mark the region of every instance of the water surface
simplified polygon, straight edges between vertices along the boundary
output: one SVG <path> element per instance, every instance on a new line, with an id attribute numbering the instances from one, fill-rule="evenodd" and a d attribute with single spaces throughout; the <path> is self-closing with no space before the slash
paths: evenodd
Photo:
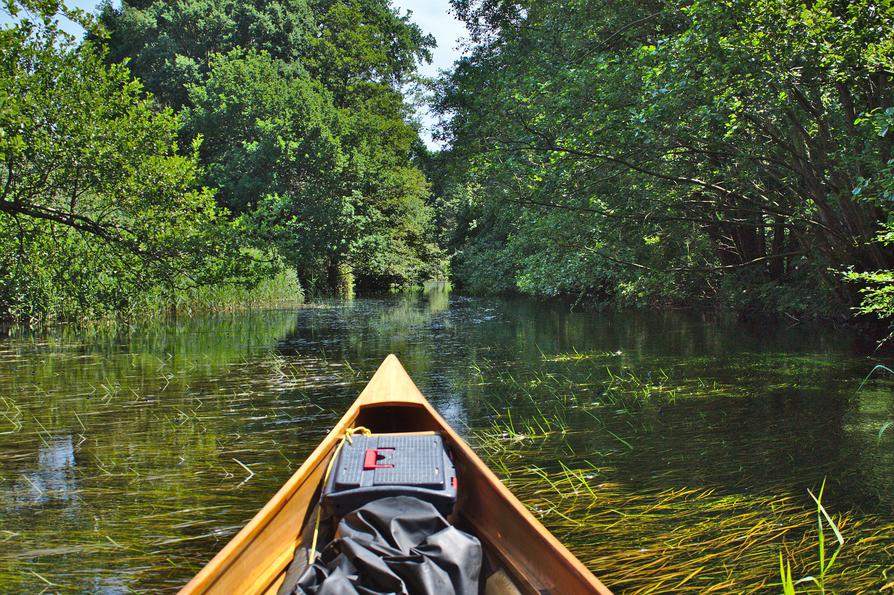
<path id="1" fill-rule="evenodd" d="M 264 311 L 132 326 L 57 327 L 39 332 L 8 327 L 0 339 L 0 591 L 100 592 L 155 591 L 177 589 L 241 527 L 300 464 L 347 407 L 387 353 L 396 353 L 438 410 L 472 442 L 545 522 L 594 570 L 621 591 L 647 589 L 652 580 L 646 572 L 628 578 L 623 569 L 648 558 L 648 549 L 701 526 L 717 526 L 728 504 L 742 517 L 729 526 L 746 534 L 765 506 L 811 510 L 808 493 L 827 479 L 824 502 L 856 535 L 883 535 L 847 563 L 863 565 L 867 583 L 879 588 L 894 577 L 894 540 L 884 533 L 894 525 L 894 430 L 879 432 L 894 416 L 894 385 L 882 372 L 857 388 L 876 363 L 891 363 L 873 353 L 875 345 L 859 333 L 820 325 L 750 324 L 693 313 L 592 313 L 523 300 L 492 300 L 433 293 L 326 303 L 291 311 Z M 700 589 L 720 581 L 717 569 L 734 563 L 722 554 L 678 587 Z M 614 537 L 605 519 L 644 507 L 644 501 L 666 502 L 666 514 L 644 508 L 641 517 L 629 519 L 621 538 Z M 772 569 L 776 554 L 794 534 L 769 531 L 759 544 Z M 562 494 L 569 468 L 581 473 L 581 494 Z M 697 557 L 665 544 L 670 567 Z"/>

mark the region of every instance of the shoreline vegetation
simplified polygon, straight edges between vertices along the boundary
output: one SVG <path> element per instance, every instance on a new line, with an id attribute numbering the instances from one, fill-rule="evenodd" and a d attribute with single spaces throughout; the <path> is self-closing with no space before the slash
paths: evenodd
<path id="1" fill-rule="evenodd" d="M 158 1 L 100 5 L 93 16 L 53 0 L 3 0 L 5 19 L 0 35 L 0 57 L 6 65 L 0 85 L 0 317 L 22 320 L 64 320 L 236 307 L 243 302 L 273 304 L 299 300 L 303 294 L 349 294 L 411 287 L 446 275 L 447 258 L 434 239 L 430 186 L 417 161 L 422 146 L 402 89 L 414 79 L 417 63 L 429 59 L 434 40 L 384 2 L 286 0 L 272 4 L 217 2 L 214 19 L 195 19 L 212 8 L 199 0 L 186 5 Z M 60 27 L 63 17 L 81 26 L 87 34 L 78 40 Z"/>
<path id="2" fill-rule="evenodd" d="M 0 325 L 50 325 L 67 323 L 84 324 L 111 322 L 140 323 L 172 318 L 189 317 L 211 314 L 224 314 L 256 309 L 274 310 L 285 308 L 306 306 L 304 292 L 293 270 L 285 269 L 268 278 L 262 279 L 252 288 L 237 284 L 184 288 L 179 288 L 169 292 L 156 287 L 133 296 L 126 306 L 115 310 L 102 309 L 90 310 L 69 310 L 64 296 L 59 296 L 57 301 L 50 296 L 46 307 L 37 316 L 29 316 L 24 313 L 0 315 Z"/>
<path id="3" fill-rule="evenodd" d="M 51 321 L 236 308 L 242 303 L 278 305 L 304 295 L 362 295 L 416 287 L 429 278 L 447 279 L 464 292 L 569 300 L 573 307 L 696 307 L 799 319 L 877 319 L 889 324 L 894 314 L 894 32 L 894 8 L 889 1 L 802 4 L 788 0 L 597 4 L 586 2 L 451 0 L 452 12 L 468 26 L 469 48 L 450 71 L 431 81 L 418 76 L 418 66 L 430 60 L 435 40 L 387 0 L 283 0 L 271 3 L 218 0 L 104 2 L 91 15 L 54 0 L 4 0 L 0 53 L 7 64 L 0 89 L 0 319 Z M 438 152 L 424 147 L 406 90 L 412 86 L 440 116 Z M 63 32 L 59 19 L 73 21 L 87 32 L 81 40 Z"/>
<path id="4" fill-rule="evenodd" d="M 864 314 L 890 320 L 894 310 L 894 253 L 891 234 L 894 159 L 894 4 L 870 0 L 853 2 L 769 0 L 657 2 L 587 2 L 456 0 L 452 4 L 470 32 L 470 48 L 438 86 L 435 101 L 444 119 L 442 134 L 450 149 L 437 154 L 430 168 L 454 273 L 461 285 L 475 292 L 519 291 L 536 297 L 572 296 L 577 300 L 633 305 L 710 303 L 733 311 L 828 317 Z"/>
<path id="5" fill-rule="evenodd" d="M 191 316 L 199 314 L 209 314 L 228 313 L 257 308 L 264 309 L 276 309 L 301 306 L 305 305 L 305 296 L 294 270 L 284 269 L 271 278 L 260 280 L 256 286 L 249 288 L 237 285 L 231 286 L 216 286 L 179 290 L 175 291 L 174 296 L 155 294 L 146 295 L 144 302 L 123 315 L 124 320 L 138 318 L 151 319 L 169 316 Z M 116 317 L 122 318 L 121 313 L 116 313 Z"/>

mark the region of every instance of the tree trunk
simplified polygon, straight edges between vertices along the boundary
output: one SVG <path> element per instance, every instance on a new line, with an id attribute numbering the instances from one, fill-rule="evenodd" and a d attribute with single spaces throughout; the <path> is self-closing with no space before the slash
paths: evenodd
<path id="1" fill-rule="evenodd" d="M 347 299 L 354 298 L 354 278 L 352 268 L 346 262 L 331 260 L 328 269 L 328 288 L 335 296 Z"/>
<path id="2" fill-rule="evenodd" d="M 786 250 L 785 231 L 786 227 L 784 217 L 776 215 L 774 222 L 773 233 L 771 247 L 771 255 L 775 257 L 769 260 L 769 273 L 772 280 L 777 281 L 781 280 L 785 273 L 785 259 L 781 256 Z"/>

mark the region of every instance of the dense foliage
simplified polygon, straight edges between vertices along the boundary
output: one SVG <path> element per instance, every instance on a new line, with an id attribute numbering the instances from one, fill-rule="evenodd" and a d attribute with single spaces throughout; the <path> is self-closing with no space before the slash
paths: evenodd
<path id="1" fill-rule="evenodd" d="M 401 89 L 414 74 L 418 61 L 428 59 L 433 40 L 383 0 L 300 0 L 237 2 L 230 0 L 194 0 L 173 4 L 163 1 L 127 0 L 119 8 L 107 3 L 100 16 L 109 33 L 109 58 L 114 62 L 127 59 L 132 70 L 165 105 L 181 111 L 183 145 L 202 139 L 200 151 L 204 183 L 219 189 L 218 202 L 242 218 L 259 243 L 275 246 L 308 285 L 322 289 L 348 289 L 356 279 L 362 288 L 385 288 L 411 285 L 443 271 L 443 258 L 432 240 L 428 184 L 414 160 L 420 143 Z"/>
<path id="2" fill-rule="evenodd" d="M 894 319 L 894 271 L 883 268 L 865 271 L 858 271 L 853 268 L 846 273 L 846 279 L 859 285 L 863 300 L 858 309 L 860 313 L 874 315 L 883 319 Z M 894 159 L 889 159 L 886 163 L 872 173 L 871 177 L 860 179 L 860 185 L 854 189 L 854 195 L 865 195 L 867 199 L 888 213 L 888 220 L 883 223 L 876 239 L 881 246 L 888 247 L 894 245 L 894 216 L 890 215 L 891 207 L 894 202 Z M 894 133 L 894 107 L 889 107 L 883 110 L 878 110 L 862 120 L 874 129 L 879 137 L 885 138 Z"/>
<path id="3" fill-rule="evenodd" d="M 373 289 L 408 286 L 444 273 L 445 261 L 433 238 L 429 184 L 416 163 L 422 145 L 401 90 L 414 76 L 418 61 L 429 59 L 433 40 L 383 0 L 198 0 L 176 3 L 140 0 L 101 5 L 97 19 L 52 0 L 3 0 L 6 23 L 0 32 L 0 160 L 0 316 L 32 318 L 93 316 L 190 301 L 185 292 L 205 291 L 199 301 L 226 305 L 228 289 L 231 300 L 254 299 L 244 288 L 270 298 L 277 291 L 300 298 L 296 280 L 313 289 L 350 291 L 355 283 Z M 65 15 L 89 31 L 81 43 L 63 32 L 57 21 Z"/>
<path id="4" fill-rule="evenodd" d="M 16 20 L 0 32 L 0 60 L 5 67 L 0 82 L 0 281 L 0 313 L 21 317 L 87 316 L 130 307 L 136 294 L 223 283 L 253 284 L 270 270 L 242 250 L 239 230 L 216 205 L 212 191 L 198 187 L 198 143 L 182 152 L 176 149 L 178 118 L 169 110 L 159 111 L 123 65 L 106 66 L 102 51 L 89 42 L 79 46 L 57 28 L 53 3 L 29 5 L 6 3 L 6 12 Z"/>
<path id="5" fill-rule="evenodd" d="M 4 72 L 0 77 L 0 188 L 0 311 L 17 316 L 87 315 L 135 307 L 137 295 L 171 295 L 185 287 L 253 286 L 285 265 L 308 287 L 320 291 L 406 287 L 446 273 L 445 248 L 458 282 L 474 291 L 523 293 L 635 304 L 709 301 L 742 310 L 829 314 L 853 307 L 884 318 L 894 314 L 894 86 L 894 0 L 822 1 L 806 4 L 792 0 L 655 1 L 453 0 L 454 11 L 468 26 L 473 48 L 436 89 L 449 150 L 431 154 L 422 147 L 404 92 L 435 42 L 386 0 L 129 0 L 101 5 L 97 23 L 50 0 L 3 0 L 9 19 L 0 36 Z M 67 13 L 89 30 L 81 44 L 60 32 L 55 17 Z"/>
<path id="6" fill-rule="evenodd" d="M 853 303 L 858 285 L 841 281 L 848 269 L 853 279 L 876 281 L 868 308 L 890 311 L 890 271 L 894 266 L 894 253 L 876 239 L 891 216 L 891 173 L 894 130 L 887 125 L 894 110 L 894 4 L 889 0 L 834 1 L 748 0 L 657 2 L 454 0 L 454 8 L 470 29 L 476 48 L 444 83 L 439 107 L 448 119 L 444 133 L 453 151 L 440 159 L 439 193 L 455 232 L 451 239 L 459 281 L 482 291 L 518 290 L 539 295 L 569 294 L 636 302 L 718 300 L 736 307 L 822 313 Z"/>

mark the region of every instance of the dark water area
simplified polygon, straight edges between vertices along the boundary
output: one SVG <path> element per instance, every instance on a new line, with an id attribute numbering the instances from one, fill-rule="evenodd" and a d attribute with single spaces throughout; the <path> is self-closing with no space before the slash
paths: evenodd
<path id="1" fill-rule="evenodd" d="M 698 505 L 681 496 L 668 505 L 696 524 L 710 524 L 726 502 L 736 502 L 742 532 L 767 503 L 783 497 L 807 512 L 813 505 L 806 492 L 826 483 L 823 501 L 829 512 L 847 517 L 842 533 L 879 535 L 850 564 L 866 565 L 860 582 L 879 588 L 894 578 L 893 545 L 886 532 L 894 525 L 894 426 L 894 380 L 882 370 L 857 389 L 875 365 L 892 365 L 861 332 L 815 324 L 751 323 L 686 312 L 569 312 L 568 307 L 521 300 L 477 299 L 433 291 L 419 294 L 318 303 L 295 311 L 264 311 L 132 326 L 57 327 L 39 332 L 8 328 L 0 340 L 0 592 L 116 592 L 174 590 L 191 577 L 260 507 L 300 464 L 352 401 L 385 356 L 395 352 L 432 403 L 480 452 L 563 541 L 617 590 L 635 592 L 650 587 L 647 573 L 630 579 L 611 560 L 632 564 L 629 552 L 687 529 L 674 514 L 630 520 L 612 558 L 600 558 L 599 527 L 591 515 L 667 495 L 699 493 Z M 585 508 L 559 493 L 551 501 L 545 489 L 570 468 L 586 468 L 591 500 Z M 787 536 L 775 531 L 757 546 L 766 548 L 770 574 Z M 704 585 L 721 580 L 707 571 Z"/>

